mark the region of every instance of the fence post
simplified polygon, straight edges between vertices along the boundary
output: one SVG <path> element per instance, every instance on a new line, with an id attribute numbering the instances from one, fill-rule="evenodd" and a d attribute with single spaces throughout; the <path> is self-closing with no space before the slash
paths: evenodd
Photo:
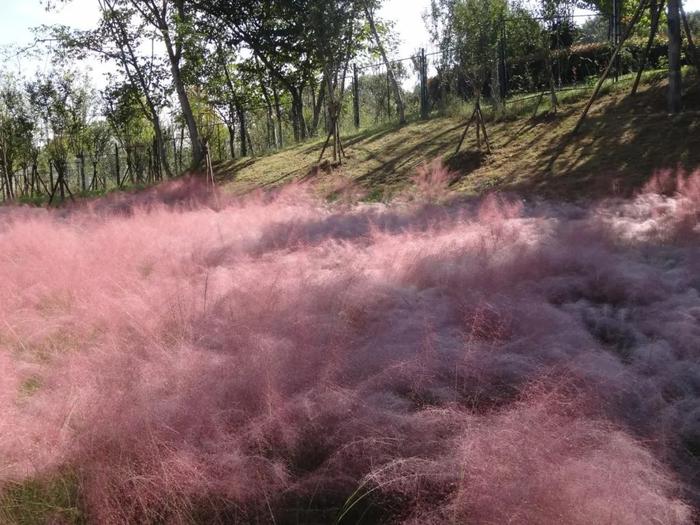
<path id="1" fill-rule="evenodd" d="M 421 119 L 427 119 L 429 115 L 427 83 L 427 61 L 424 47 L 421 48 L 420 63 L 420 103 Z"/>
<path id="2" fill-rule="evenodd" d="M 359 80 L 357 67 L 355 63 L 353 63 L 353 100 L 354 122 L 355 129 L 359 129 L 360 125 L 360 112 L 359 89 Z"/>

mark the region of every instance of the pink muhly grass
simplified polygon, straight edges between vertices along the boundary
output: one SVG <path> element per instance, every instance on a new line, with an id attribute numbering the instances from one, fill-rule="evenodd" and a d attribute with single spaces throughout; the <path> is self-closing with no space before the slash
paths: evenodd
<path id="1" fill-rule="evenodd" d="M 646 192 L 628 201 L 606 201 L 587 209 L 556 203 L 529 205 L 494 195 L 476 203 L 327 206 L 297 186 L 239 199 L 212 195 L 195 180 L 175 181 L 144 195 L 119 196 L 62 211 L 0 210 L 0 407 L 0 487 L 75 471 L 86 516 L 94 523 L 228 522 L 327 523 L 342 517 L 342 522 L 475 523 L 691 523 L 700 498 L 697 472 L 700 467 L 700 253 L 697 249 L 700 175 L 687 176 L 668 196 Z M 419 175 L 427 200 L 442 198 L 449 178 L 446 171 Z"/>
<path id="2" fill-rule="evenodd" d="M 444 199 L 449 193 L 449 185 L 459 176 L 442 163 L 441 159 L 437 159 L 429 163 L 425 163 L 421 165 L 416 169 L 416 173 L 411 179 L 419 197 L 427 201 L 438 201 Z"/>

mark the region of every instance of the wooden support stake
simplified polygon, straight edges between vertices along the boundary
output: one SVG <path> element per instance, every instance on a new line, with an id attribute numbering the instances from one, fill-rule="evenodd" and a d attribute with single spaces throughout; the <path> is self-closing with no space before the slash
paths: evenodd
<path id="1" fill-rule="evenodd" d="M 487 132 L 485 124 L 485 121 L 482 113 L 480 107 L 479 108 L 479 120 L 483 131 L 484 137 L 485 142 L 487 150 L 487 153 L 491 153 L 491 150 Z"/>
<path id="2" fill-rule="evenodd" d="M 613 65 L 618 54 L 640 17 L 647 4 L 647 0 L 641 0 L 625 33 L 620 40 L 613 53 L 606 68 L 601 76 L 578 121 L 571 134 L 576 134 L 580 128 L 599 92 Z"/>
<path id="3" fill-rule="evenodd" d="M 477 146 L 481 149 L 481 133 L 483 132 L 484 139 L 488 153 L 491 153 L 490 145 L 483 115 L 481 109 L 479 96 L 477 98 L 474 110 L 466 125 L 457 147 L 455 154 L 459 152 L 471 125 L 475 120 L 476 124 L 476 130 Z"/>
<path id="4" fill-rule="evenodd" d="M 466 125 L 462 135 L 456 149 L 455 154 L 459 153 L 460 150 L 464 140 L 466 136 L 470 126 L 474 119 L 476 115 L 478 107 L 478 101 L 476 105 L 472 114 Z"/>
<path id="5" fill-rule="evenodd" d="M 679 7 L 681 18 L 684 28 L 688 42 L 688 49 L 690 53 L 692 61 L 698 73 L 700 73 L 700 55 L 699 55 L 692 36 L 692 32 L 685 12 L 683 6 L 682 1 L 679 1 Z"/>
<path id="6" fill-rule="evenodd" d="M 665 0 L 661 0 L 657 6 L 656 4 L 656 0 L 652 0 L 652 17 L 649 37 L 647 41 L 640 65 L 630 94 L 634 95 L 637 93 L 638 87 L 649 56 L 650 50 L 657 33 L 661 14 L 665 4 Z"/>
<path id="7" fill-rule="evenodd" d="M 532 116 L 532 120 L 536 118 L 539 107 L 542 101 L 544 96 L 544 92 L 540 92 L 538 99 L 537 97 L 537 102 Z"/>

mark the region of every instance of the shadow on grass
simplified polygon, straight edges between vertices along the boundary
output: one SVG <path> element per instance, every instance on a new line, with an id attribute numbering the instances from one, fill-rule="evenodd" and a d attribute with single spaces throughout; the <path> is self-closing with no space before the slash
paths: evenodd
<path id="1" fill-rule="evenodd" d="M 433 133 L 426 133 L 418 138 L 417 142 L 403 135 L 397 137 L 377 152 L 365 151 L 369 160 L 379 162 L 378 166 L 355 179 L 357 183 L 367 187 L 385 186 L 407 180 L 413 169 L 422 163 L 444 155 L 452 148 L 456 146 L 459 137 L 458 133 L 465 125 L 461 123 Z"/>
<path id="2" fill-rule="evenodd" d="M 538 171 L 526 181 L 520 181 L 509 188 L 524 193 L 535 193 L 569 198 L 594 197 L 609 195 L 629 196 L 642 187 L 655 173 L 665 169 L 692 171 L 700 167 L 700 120 L 697 115 L 700 104 L 700 90 L 695 82 L 684 93 L 685 113 L 675 116 L 666 115 L 666 83 L 657 83 L 636 96 L 626 95 L 605 103 L 605 111 L 593 112 L 586 120 L 577 134 L 573 135 L 568 131 L 564 134 L 548 138 L 541 150 L 539 161 L 543 163 Z M 577 120 L 579 112 L 571 116 Z"/>
<path id="3" fill-rule="evenodd" d="M 471 173 L 483 165 L 485 160 L 489 156 L 484 150 L 461 150 L 460 152 L 449 156 L 445 161 L 445 165 L 449 170 L 459 175 L 449 184 L 452 186 L 456 185 Z"/>
<path id="4" fill-rule="evenodd" d="M 242 170 L 255 164 L 260 158 L 251 157 L 244 160 L 242 159 L 237 159 L 214 163 L 213 165 L 214 175 L 217 182 L 228 182 L 234 180 L 237 173 Z"/>

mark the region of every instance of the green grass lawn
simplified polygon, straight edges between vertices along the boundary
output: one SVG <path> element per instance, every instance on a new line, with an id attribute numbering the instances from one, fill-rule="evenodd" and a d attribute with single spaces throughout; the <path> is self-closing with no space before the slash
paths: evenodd
<path id="1" fill-rule="evenodd" d="M 555 115 L 550 112 L 548 95 L 543 96 L 535 116 L 536 96 L 523 101 L 521 96 L 508 101 L 505 114 L 495 118 L 490 108 L 484 109 L 492 152 L 477 148 L 475 130 L 470 129 L 461 151 L 456 155 L 455 150 L 471 108 L 465 104 L 456 116 L 434 116 L 425 122 L 413 117 L 406 126 L 387 125 L 345 136 L 343 140 L 347 156 L 341 165 L 317 164 L 323 141 L 318 139 L 263 157 L 241 159 L 217 165 L 217 176 L 226 191 L 238 194 L 300 180 L 310 181 L 325 195 L 332 194 L 339 183 L 355 185 L 371 200 L 388 198 L 408 185 L 416 167 L 439 157 L 456 173 L 453 189 L 466 194 L 479 194 L 493 189 L 568 198 L 630 193 L 641 185 L 658 169 L 679 167 L 690 170 L 700 165 L 700 116 L 700 94 L 695 77 L 687 77 L 685 99 L 687 112 L 672 118 L 665 114 L 665 81 L 661 72 L 648 72 L 638 94 L 634 98 L 628 94 L 633 78 L 628 75 L 615 84 L 608 81 L 579 133 L 573 137 L 571 133 L 591 89 L 567 90 L 559 95 L 560 107 Z"/>

